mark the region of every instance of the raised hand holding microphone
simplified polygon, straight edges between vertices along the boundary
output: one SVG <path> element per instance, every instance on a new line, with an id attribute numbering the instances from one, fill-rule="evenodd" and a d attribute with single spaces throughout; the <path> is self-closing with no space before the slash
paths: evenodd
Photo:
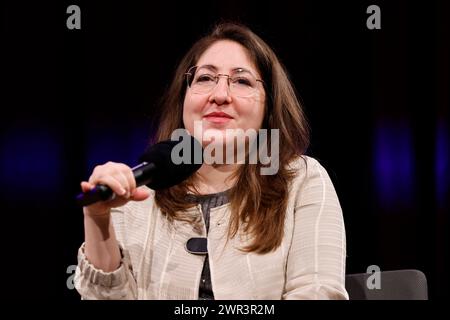
<path id="1" fill-rule="evenodd" d="M 186 179 L 201 167 L 202 161 L 197 164 L 194 160 L 196 151 L 203 153 L 201 145 L 196 139 L 187 134 L 181 136 L 183 139 L 178 141 L 166 140 L 151 146 L 140 158 L 141 164 L 134 168 L 121 163 L 110 162 L 96 167 L 93 171 L 88 181 L 82 181 L 81 186 L 83 193 L 77 196 L 78 204 L 83 205 L 85 237 L 84 254 L 93 266 L 104 271 L 109 272 L 116 270 L 120 266 L 121 256 L 115 232 L 111 219 L 111 208 L 120 207 L 131 201 L 142 201 L 150 197 L 150 190 L 138 187 L 145 185 L 156 190 L 170 187 L 179 183 Z M 183 142 L 179 156 L 183 157 L 185 151 L 190 155 L 187 162 L 175 164 L 172 151 Z"/>
<path id="2" fill-rule="evenodd" d="M 81 182 L 81 187 L 83 192 L 86 193 L 90 191 L 100 184 L 108 186 L 113 191 L 116 196 L 110 200 L 97 202 L 89 206 L 85 206 L 83 209 L 85 215 L 98 216 L 109 214 L 111 208 L 118 207 L 124 205 L 130 201 L 141 201 L 147 199 L 150 194 L 149 190 L 142 188 L 137 188 L 136 181 L 131 168 L 125 164 L 119 163 L 109 162 L 103 165 L 100 165 L 95 168 L 88 181 Z"/>
<path id="3" fill-rule="evenodd" d="M 134 177 L 131 168 L 124 164 L 110 162 L 96 167 L 88 180 L 81 183 L 82 190 L 86 193 L 93 189 L 99 184 L 106 186 L 112 190 L 117 196 L 110 200 L 97 202 L 89 206 L 83 207 L 84 219 L 85 242 L 83 250 L 86 257 L 95 268 L 110 272 L 119 268 L 121 259 L 121 255 L 113 225 L 111 219 L 111 208 L 121 206 L 132 200 L 143 200 L 149 197 L 149 191 L 144 189 L 137 189 Z"/>
<path id="4" fill-rule="evenodd" d="M 184 131 L 177 140 L 168 140 L 162 141 L 150 147 L 140 158 L 141 164 L 133 168 L 121 163 L 109 162 L 95 168 L 88 182 L 81 183 L 83 193 L 77 196 L 77 203 L 85 207 L 84 212 L 91 215 L 105 215 L 111 208 L 121 206 L 132 200 L 137 201 L 145 200 L 149 195 L 148 190 L 137 187 L 145 185 L 155 190 L 167 188 L 177 184 L 186 179 L 201 167 L 203 150 L 199 141 Z M 186 162 L 173 161 L 175 156 L 183 158 Z M 177 152 L 179 148 L 181 153 Z"/>

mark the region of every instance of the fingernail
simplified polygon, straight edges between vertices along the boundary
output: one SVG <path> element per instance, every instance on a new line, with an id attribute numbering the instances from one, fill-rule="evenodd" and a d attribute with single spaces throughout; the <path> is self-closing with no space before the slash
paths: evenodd
<path id="1" fill-rule="evenodd" d="M 121 194 L 119 195 L 124 196 L 125 196 L 127 192 L 123 187 L 121 190 Z"/>

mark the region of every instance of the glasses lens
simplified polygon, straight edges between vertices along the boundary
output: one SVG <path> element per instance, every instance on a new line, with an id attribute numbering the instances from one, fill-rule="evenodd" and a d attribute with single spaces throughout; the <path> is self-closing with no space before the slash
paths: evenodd
<path id="1" fill-rule="evenodd" d="M 252 95 L 257 89 L 257 81 L 254 76 L 250 73 L 246 71 L 242 71 L 234 75 L 230 79 L 230 89 L 236 96 L 245 97 Z"/>
<path id="2" fill-rule="evenodd" d="M 217 84 L 219 77 L 229 77 L 229 82 L 230 92 L 234 95 L 241 97 L 247 97 L 253 95 L 257 90 L 257 80 L 251 73 L 245 70 L 241 69 L 229 76 L 221 74 L 219 75 L 210 69 L 203 67 L 199 68 L 193 67 L 187 74 L 188 85 L 194 93 L 203 94 L 211 92 Z"/>
<path id="3" fill-rule="evenodd" d="M 190 86 L 193 91 L 197 93 L 206 93 L 210 91 L 215 87 L 216 83 L 216 74 L 212 71 L 206 68 L 200 68 L 195 71 L 195 72 L 193 76 L 193 79 Z"/>

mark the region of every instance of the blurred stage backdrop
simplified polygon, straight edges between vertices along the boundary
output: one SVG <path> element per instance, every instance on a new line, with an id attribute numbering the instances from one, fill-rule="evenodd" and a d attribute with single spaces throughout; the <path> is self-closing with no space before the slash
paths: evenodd
<path id="1" fill-rule="evenodd" d="M 212 24 L 220 19 L 230 19 L 245 23 L 270 44 L 285 65 L 303 103 L 312 128 L 312 142 L 308 154 L 318 159 L 327 169 L 336 187 L 343 209 L 347 233 L 347 273 L 365 272 L 370 265 L 377 265 L 382 270 L 415 268 L 427 275 L 431 299 L 448 298 L 448 269 L 449 195 L 449 58 L 450 20 L 449 5 L 444 1 L 274 1 L 264 4 L 258 1 L 194 1 L 99 2 L 76 1 L 2 3 L 1 40 L 2 44 L 1 143 L 1 164 L 3 231 L 3 259 L 8 289 L 16 297 L 80 299 L 71 284 L 77 250 L 83 239 L 82 212 L 73 202 L 81 180 L 87 179 L 94 166 L 110 160 L 134 165 L 148 142 L 155 106 L 168 85 L 178 61 L 194 41 L 209 30 Z M 381 10 L 381 30 L 369 30 L 366 25 L 368 5 L 377 4 Z M 81 30 L 67 30 L 67 6 L 77 4 L 81 10 Z"/>

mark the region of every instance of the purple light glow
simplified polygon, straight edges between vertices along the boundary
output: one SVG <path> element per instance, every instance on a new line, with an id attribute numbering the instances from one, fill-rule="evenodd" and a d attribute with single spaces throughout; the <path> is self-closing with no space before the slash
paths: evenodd
<path id="1" fill-rule="evenodd" d="M 435 160 L 436 162 L 435 167 L 436 193 L 437 201 L 438 205 L 443 206 L 446 199 L 446 195 L 448 194 L 448 189 L 450 181 L 449 168 L 449 143 L 448 139 L 449 135 L 448 128 L 444 121 L 440 120 L 438 123 L 436 129 L 436 146 L 435 153 L 436 151 Z"/>
<path id="2" fill-rule="evenodd" d="M 388 121 L 383 121 L 376 129 L 375 133 L 374 154 L 375 160 L 374 164 L 376 189 L 379 204 L 384 207 L 389 208 L 395 206 L 408 207 L 412 205 L 414 190 L 414 157 L 412 145 L 411 131 L 408 125 L 404 122 L 398 123 L 391 123 Z"/>

